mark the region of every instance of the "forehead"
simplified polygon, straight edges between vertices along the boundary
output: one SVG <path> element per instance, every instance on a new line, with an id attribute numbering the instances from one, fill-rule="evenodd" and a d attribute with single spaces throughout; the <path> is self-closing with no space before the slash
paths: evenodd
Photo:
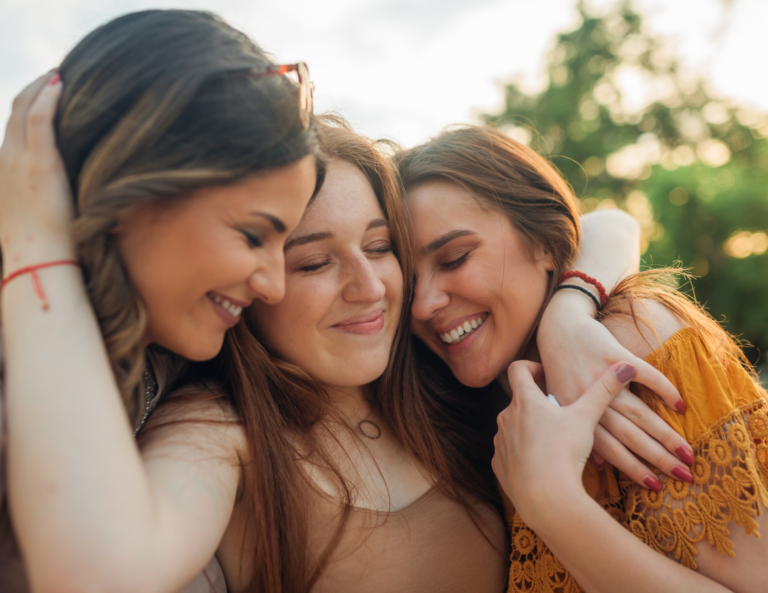
<path id="1" fill-rule="evenodd" d="M 369 181 L 359 168 L 349 162 L 337 159 L 328 164 L 324 183 L 316 198 L 308 208 L 295 232 L 303 233 L 321 226 L 331 226 L 335 227 L 359 223 L 367 224 L 372 218 L 383 218 L 384 214 Z"/>
<path id="2" fill-rule="evenodd" d="M 466 189 L 456 184 L 440 180 L 424 182 L 408 192 L 408 204 L 415 231 L 417 244 L 430 242 L 434 236 L 458 228 L 481 227 L 506 219 L 504 215 L 497 210 L 485 204 Z"/>

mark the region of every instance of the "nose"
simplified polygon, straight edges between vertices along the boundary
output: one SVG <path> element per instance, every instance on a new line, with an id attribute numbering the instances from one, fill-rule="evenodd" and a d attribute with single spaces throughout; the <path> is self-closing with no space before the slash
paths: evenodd
<path id="1" fill-rule="evenodd" d="M 258 267 L 250 276 L 247 281 L 248 288 L 255 293 L 256 297 L 268 304 L 275 304 L 279 302 L 284 298 L 285 292 L 285 271 L 284 256 L 282 248 L 272 250 L 269 252 L 262 252 Z"/>
<path id="2" fill-rule="evenodd" d="M 414 318 L 421 321 L 426 321 L 432 318 L 436 312 L 450 303 L 450 296 L 432 281 L 421 277 L 417 277 L 411 313 Z"/>
<path id="3" fill-rule="evenodd" d="M 386 287 L 377 273 L 371 261 L 363 255 L 361 255 L 350 262 L 350 266 L 349 276 L 343 291 L 343 298 L 350 302 L 377 302 L 384 298 L 386 291 Z"/>

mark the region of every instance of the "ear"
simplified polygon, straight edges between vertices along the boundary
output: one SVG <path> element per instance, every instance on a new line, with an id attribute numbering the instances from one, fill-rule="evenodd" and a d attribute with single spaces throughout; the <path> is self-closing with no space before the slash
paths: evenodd
<path id="1" fill-rule="evenodd" d="M 536 244 L 533 251 L 534 260 L 541 268 L 544 272 L 550 273 L 554 271 L 554 265 L 552 256 L 550 251 L 540 244 Z"/>

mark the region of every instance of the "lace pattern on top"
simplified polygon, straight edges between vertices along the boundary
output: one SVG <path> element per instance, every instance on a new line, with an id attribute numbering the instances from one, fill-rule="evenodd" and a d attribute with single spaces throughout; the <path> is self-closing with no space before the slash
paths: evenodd
<path id="1" fill-rule="evenodd" d="M 714 545 L 720 554 L 735 556 L 728 526 L 732 522 L 743 528 L 748 535 L 760 536 L 756 519 L 768 505 L 768 402 L 755 401 L 736 410 L 707 431 L 694 444 L 695 462 L 691 469 L 694 481 L 690 483 L 676 480 L 660 475 L 664 488 L 659 494 L 623 480 L 619 485 L 625 494 L 626 514 L 624 524 L 638 537 L 653 549 L 673 557 L 684 566 L 696 570 L 697 543 L 705 540 Z"/>
<path id="2" fill-rule="evenodd" d="M 705 540 L 716 547 L 720 554 L 735 556 L 728 526 L 732 522 L 743 528 L 747 534 L 759 537 L 756 519 L 768 506 L 768 401 L 761 399 L 740 407 L 722 419 L 692 443 L 695 461 L 691 469 L 694 479 L 688 483 L 657 474 L 664 488 L 658 493 L 640 487 L 627 479 L 620 480 L 621 497 L 598 500 L 599 504 L 617 520 L 652 549 L 674 558 L 684 566 L 696 570 L 697 545 Z M 512 545 L 509 591 L 581 593 L 582 589 L 537 535 L 515 514 L 511 525 Z"/>

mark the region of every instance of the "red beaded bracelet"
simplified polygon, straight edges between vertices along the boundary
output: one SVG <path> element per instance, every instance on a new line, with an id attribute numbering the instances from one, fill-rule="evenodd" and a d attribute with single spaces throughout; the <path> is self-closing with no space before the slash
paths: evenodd
<path id="1" fill-rule="evenodd" d="M 563 273 L 559 280 L 559 284 L 563 283 L 566 280 L 572 278 L 578 278 L 585 282 L 594 286 L 598 291 L 600 298 L 601 307 L 605 305 L 608 299 L 608 296 L 605 287 L 597 280 L 580 271 L 570 271 Z"/>
<path id="2" fill-rule="evenodd" d="M 30 273 L 32 277 L 33 287 L 37 295 L 41 302 L 41 306 L 42 310 L 49 310 L 49 302 L 38 277 L 37 270 L 55 266 L 68 265 L 72 265 L 80 267 L 80 263 L 75 260 L 58 260 L 30 266 L 18 270 L 8 275 L 2 282 L 0 289 L 4 289 L 8 282 L 24 274 Z"/>

